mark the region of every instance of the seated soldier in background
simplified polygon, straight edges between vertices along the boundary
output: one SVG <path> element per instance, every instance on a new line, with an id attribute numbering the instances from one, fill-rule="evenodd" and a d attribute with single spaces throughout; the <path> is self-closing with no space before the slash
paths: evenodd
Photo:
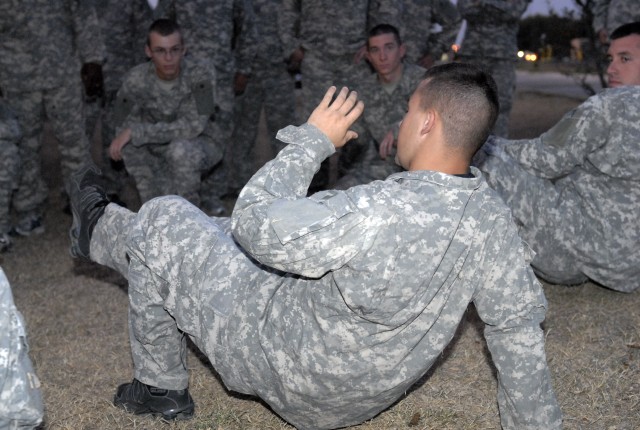
<path id="1" fill-rule="evenodd" d="M 538 138 L 512 141 L 492 136 L 476 157 L 476 165 L 486 174 L 488 183 L 496 189 L 510 208 L 519 226 L 521 236 L 536 253 L 532 265 L 537 274 L 549 282 L 560 284 L 576 284 L 591 280 L 618 291 L 631 292 L 640 288 L 640 211 L 640 105 L 640 21 L 620 26 L 612 34 L 609 50 L 610 64 L 607 71 L 610 89 L 593 96 L 562 118 L 559 123 Z"/>
<path id="2" fill-rule="evenodd" d="M 408 171 L 343 191 L 323 191 L 305 198 L 313 176 L 323 161 L 357 134 L 349 128 L 365 109 L 355 93 L 343 88 L 332 103 L 336 90 L 332 86 L 304 125 L 282 129 L 277 138 L 289 144 L 253 176 L 240 194 L 231 219 L 209 217 L 181 198 L 173 196 L 149 200 L 137 213 L 108 202 L 94 169 L 77 172 L 72 200 L 74 223 L 70 232 L 72 254 L 114 268 L 129 279 L 131 345 L 134 364 L 134 380 L 117 388 L 115 404 L 133 413 L 161 415 L 166 418 L 191 418 L 195 407 L 188 390 L 185 334 L 206 354 L 229 390 L 259 396 L 281 417 L 300 429 L 345 427 L 365 421 L 391 405 L 428 371 L 453 337 L 470 302 L 486 325 L 484 335 L 497 371 L 498 402 L 503 429 L 560 429 L 561 417 L 546 361 L 541 323 L 547 310 L 545 296 L 529 265 L 529 250 L 518 236 L 507 207 L 487 185 L 478 170 L 469 166 L 472 156 L 487 137 L 497 115 L 497 94 L 492 77 L 471 65 L 449 64 L 432 68 L 412 96 L 398 135 L 397 161 Z"/>
<path id="3" fill-rule="evenodd" d="M 213 138 L 215 74 L 213 66 L 184 58 L 185 48 L 179 26 L 173 20 L 159 19 L 150 26 L 145 52 L 152 61 L 135 66 L 125 77 L 117 96 L 114 121 L 118 126 L 118 133 L 112 142 L 109 150 L 113 161 L 123 159 L 127 170 L 133 177 L 143 203 L 157 196 L 175 194 L 183 197 L 198 206 L 200 202 L 201 175 L 214 167 L 222 159 L 222 149 L 217 147 Z M 213 210 L 213 215 L 218 215 L 225 211 L 220 202 Z"/>
<path id="4" fill-rule="evenodd" d="M 406 49 L 400 38 L 398 31 L 393 25 L 381 24 L 370 30 L 367 42 L 366 57 L 376 72 L 365 76 L 357 84 L 357 91 L 367 108 L 360 119 L 354 125 L 354 129 L 358 134 L 358 139 L 343 148 L 340 160 L 340 177 L 335 185 L 336 189 L 344 189 L 378 179 L 384 179 L 391 174 L 403 170 L 396 162 L 394 145 L 397 138 L 400 123 L 406 111 L 406 105 L 411 95 L 424 76 L 426 69 L 403 61 Z M 349 166 L 344 166 L 347 159 Z"/>

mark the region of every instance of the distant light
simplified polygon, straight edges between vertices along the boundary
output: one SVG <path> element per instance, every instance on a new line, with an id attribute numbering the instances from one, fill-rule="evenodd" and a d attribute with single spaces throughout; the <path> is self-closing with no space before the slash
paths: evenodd
<path id="1" fill-rule="evenodd" d="M 457 53 L 459 49 L 459 46 L 457 44 L 453 44 L 451 47 L 451 50 L 455 53 Z"/>
<path id="2" fill-rule="evenodd" d="M 523 58 L 525 54 L 523 50 L 522 52 L 521 50 L 517 52 L 518 59 L 519 58 Z"/>
<path id="3" fill-rule="evenodd" d="M 530 53 L 532 54 L 527 54 L 525 55 L 525 59 L 526 61 L 535 62 L 537 59 L 537 55 L 534 53 Z"/>

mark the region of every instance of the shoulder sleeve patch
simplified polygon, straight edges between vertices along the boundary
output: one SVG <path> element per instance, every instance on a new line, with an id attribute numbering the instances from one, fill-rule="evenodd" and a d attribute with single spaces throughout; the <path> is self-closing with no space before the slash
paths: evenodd
<path id="1" fill-rule="evenodd" d="M 119 95 L 116 99 L 114 109 L 114 125 L 119 126 L 123 123 L 131 112 L 133 108 L 133 100 L 129 96 L 125 95 Z"/>
<path id="2" fill-rule="evenodd" d="M 198 113 L 198 114 L 203 115 L 212 116 L 215 112 L 215 105 L 213 93 L 213 87 L 210 81 L 204 80 L 197 82 L 192 85 L 192 92 L 194 96 Z"/>
<path id="3" fill-rule="evenodd" d="M 354 204 L 348 199 L 344 193 L 337 193 L 329 190 L 323 197 L 321 192 L 309 198 L 290 201 L 284 200 L 277 202 L 269 208 L 268 212 L 272 222 L 272 227 L 283 245 L 284 244 L 328 226 L 344 216 L 357 211 Z"/>

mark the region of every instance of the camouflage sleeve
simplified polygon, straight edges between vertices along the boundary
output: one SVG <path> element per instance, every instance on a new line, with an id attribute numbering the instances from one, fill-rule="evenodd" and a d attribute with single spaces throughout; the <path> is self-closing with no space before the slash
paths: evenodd
<path id="1" fill-rule="evenodd" d="M 575 167 L 584 163 L 590 153 L 607 144 L 609 132 L 611 125 L 611 117 L 623 117 L 622 110 L 626 108 L 622 103 L 612 106 L 606 106 L 611 99 L 606 100 L 599 96 L 593 96 L 578 107 L 564 116 L 555 126 L 536 139 L 511 141 L 499 138 L 494 138 L 497 146 L 501 147 L 522 166 L 536 176 L 551 179 L 563 176 L 572 171 Z"/>
<path id="2" fill-rule="evenodd" d="M 72 3 L 72 11 L 76 48 L 78 52 L 81 63 L 95 63 L 100 64 L 104 61 L 106 54 L 105 42 L 94 5 L 93 0 L 74 0 Z"/>
<path id="3" fill-rule="evenodd" d="M 278 23 L 279 35 L 283 48 L 283 53 L 286 60 L 299 47 L 301 46 L 298 29 L 300 24 L 301 9 L 300 0 L 283 0 L 278 12 Z"/>
<path id="4" fill-rule="evenodd" d="M 326 136 L 313 126 L 306 124 L 300 127 L 288 127 L 278 132 L 278 138 L 288 144 L 274 159 L 259 170 L 243 189 L 236 203 L 232 217 L 232 227 L 235 238 L 253 257 L 261 263 L 280 270 L 309 277 L 320 277 L 328 271 L 341 267 L 358 253 L 371 239 L 371 229 L 366 232 L 358 226 L 367 218 L 358 209 L 345 192 L 339 191 L 320 192 L 306 199 L 307 189 L 315 172 L 319 169 L 321 162 L 336 150 Z"/>
<path id="5" fill-rule="evenodd" d="M 434 13 L 433 20 L 442 27 L 442 31 L 438 33 L 430 34 L 428 42 L 429 50 L 429 54 L 436 60 L 440 59 L 443 53 L 450 50 L 450 48 L 454 43 L 458 33 L 462 19 L 455 5 L 449 0 L 435 0 Z"/>
<path id="6" fill-rule="evenodd" d="M 247 0 L 236 0 L 234 3 L 234 20 L 238 28 L 239 33 L 235 43 L 236 61 L 236 68 L 237 72 L 247 75 L 251 74 L 251 68 L 257 52 L 258 44 L 258 34 L 256 24 L 256 18 L 252 2 Z"/>
<path id="7" fill-rule="evenodd" d="M 203 112 L 202 105 L 202 97 L 196 96 L 194 92 L 181 104 L 174 121 L 166 122 L 149 122 L 144 119 L 142 114 L 143 108 L 136 101 L 135 91 L 131 87 L 130 82 L 126 79 L 118 94 L 117 104 L 122 98 L 127 98 L 133 103 L 121 129 L 129 127 L 131 131 L 131 143 L 136 146 L 166 142 L 181 138 L 194 138 L 200 135 L 205 129 L 211 117 L 210 112 Z M 215 76 L 212 70 L 210 78 L 211 85 L 205 86 L 215 92 Z M 214 98 L 214 94 L 210 92 L 206 97 Z M 213 106 L 215 101 L 207 105 Z"/>
<path id="8" fill-rule="evenodd" d="M 496 239 L 487 244 L 485 256 L 482 266 L 490 269 L 483 276 L 483 285 L 474 298 L 474 303 L 480 317 L 485 323 L 484 335 L 497 372 L 498 386 L 498 403 L 503 430 L 546 430 L 562 428 L 562 415 L 552 385 L 551 378 L 546 359 L 544 334 L 540 325 L 544 319 L 547 304 L 542 289 L 529 264 L 531 258 L 530 251 L 518 236 L 514 223 L 507 217 L 502 217 L 501 224 L 491 236 Z"/>

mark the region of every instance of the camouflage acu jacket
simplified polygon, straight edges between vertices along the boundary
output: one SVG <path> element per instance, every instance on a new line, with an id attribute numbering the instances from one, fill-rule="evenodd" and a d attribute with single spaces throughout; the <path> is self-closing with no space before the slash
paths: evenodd
<path id="1" fill-rule="evenodd" d="M 169 92 L 159 84 L 153 62 L 143 63 L 133 68 L 126 76 L 117 96 L 115 118 L 116 123 L 120 128 L 130 127 L 132 131 L 131 143 L 136 146 L 157 143 L 165 143 L 178 138 L 194 138 L 202 135 L 210 137 L 214 136 L 212 120 L 215 116 L 215 93 L 216 85 L 214 68 L 208 64 L 202 64 L 183 58 L 177 84 Z"/>
<path id="2" fill-rule="evenodd" d="M 224 338 L 238 372 L 246 374 L 243 380 L 225 380 L 233 390 L 234 384 L 265 399 L 277 413 L 300 428 L 333 428 L 359 423 L 388 407 L 426 372 L 452 338 L 469 302 L 473 302 L 486 325 L 485 337 L 498 371 L 498 399 L 504 429 L 559 428 L 561 417 L 551 385 L 544 350 L 544 338 L 540 326 L 547 308 L 543 292 L 528 263 L 529 252 L 518 236 L 507 208 L 474 168 L 472 178 L 463 178 L 430 171 L 405 172 L 345 191 L 325 191 L 306 198 L 307 189 L 322 160 L 334 152 L 332 143 L 312 125 L 282 129 L 277 138 L 290 144 L 256 174 L 242 191 L 232 217 L 233 235 L 246 251 L 270 272 L 262 280 L 239 276 L 235 281 L 241 298 L 220 338 Z"/>

